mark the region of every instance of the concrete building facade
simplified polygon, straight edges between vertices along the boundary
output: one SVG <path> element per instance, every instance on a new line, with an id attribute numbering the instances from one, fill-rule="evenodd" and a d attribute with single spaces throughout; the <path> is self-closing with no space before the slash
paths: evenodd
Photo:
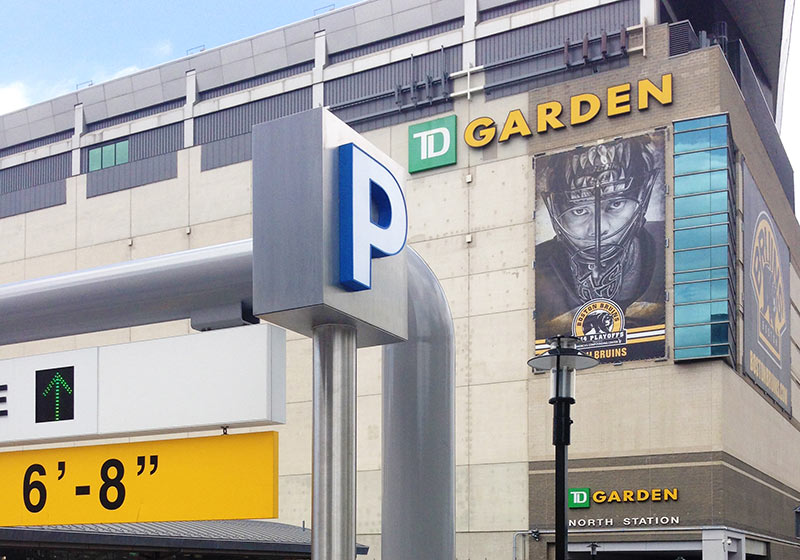
<path id="1" fill-rule="evenodd" d="M 569 220 L 593 212 L 593 249 L 577 240 L 548 251 L 565 253 L 575 277 L 618 258 L 623 274 L 594 282 L 578 306 L 568 305 L 573 332 L 579 324 L 587 345 L 593 334 L 626 334 L 623 342 L 585 346 L 604 362 L 578 375 L 570 458 L 570 551 L 574 558 L 731 559 L 800 557 L 800 423 L 791 402 L 800 396 L 800 228 L 794 215 L 793 175 L 775 125 L 781 107 L 790 2 L 694 2 L 643 0 L 367 0 L 305 21 L 86 89 L 0 117 L 0 284 L 4 284 L 252 237 L 251 126 L 317 106 L 326 106 L 412 172 L 407 183 L 409 242 L 433 268 L 448 297 L 456 331 L 456 558 L 469 559 L 547 558 L 553 543 L 553 478 L 552 417 L 547 376 L 533 376 L 526 362 L 553 332 L 543 325 L 548 296 L 574 279 L 546 273 L 545 242 L 571 239 Z M 311 340 L 287 333 L 287 425 L 280 427 L 280 522 L 302 525 L 311 521 Z M 369 546 L 368 558 L 381 558 L 381 355 L 379 347 L 358 350 L 358 541 Z M 0 359 L 191 333 L 188 320 L 0 346 Z M 619 301 L 633 257 L 601 252 L 601 239 L 639 250 L 639 275 L 653 274 L 649 286 L 620 303 L 623 325 L 606 328 L 576 322 L 586 302 Z M 771 284 L 758 293 L 780 294 L 770 305 L 748 297 L 756 257 L 748 228 L 757 215 L 749 196 L 760 194 L 776 245 Z M 616 193 L 642 211 L 619 229 L 600 236 L 604 196 Z M 573 178 L 600 181 L 586 207 L 576 208 L 576 190 L 558 207 L 565 165 Z M 653 246 L 637 245 L 641 230 L 662 222 L 663 240 L 649 228 Z M 774 364 L 763 366 L 756 347 L 772 347 Z M 643 158 L 649 179 L 641 181 L 629 165 Z"/>

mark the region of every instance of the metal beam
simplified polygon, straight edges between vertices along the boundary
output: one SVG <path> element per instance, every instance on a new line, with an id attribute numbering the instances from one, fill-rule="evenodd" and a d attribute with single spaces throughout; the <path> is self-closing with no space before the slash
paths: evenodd
<path id="1" fill-rule="evenodd" d="M 137 260 L 0 286 L 0 345 L 86 333 L 188 318 L 195 312 L 228 304 L 241 303 L 248 311 L 252 306 L 252 239 Z"/>

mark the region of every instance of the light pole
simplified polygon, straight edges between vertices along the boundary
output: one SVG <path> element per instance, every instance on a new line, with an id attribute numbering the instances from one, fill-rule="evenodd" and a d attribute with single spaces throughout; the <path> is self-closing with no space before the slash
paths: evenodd
<path id="1" fill-rule="evenodd" d="M 578 338 L 571 336 L 560 335 L 547 339 L 550 349 L 546 352 L 529 360 L 528 364 L 533 370 L 551 371 L 550 396 L 549 402 L 554 405 L 553 432 L 553 444 L 555 448 L 555 514 L 556 560 L 566 560 L 568 540 L 567 513 L 567 447 L 570 443 L 570 405 L 575 403 L 575 378 L 577 370 L 587 369 L 598 365 L 599 361 L 577 350 Z"/>

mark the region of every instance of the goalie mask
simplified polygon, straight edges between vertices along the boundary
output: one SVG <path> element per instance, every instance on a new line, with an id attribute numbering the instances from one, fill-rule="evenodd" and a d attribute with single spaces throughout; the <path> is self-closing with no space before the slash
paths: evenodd
<path id="1" fill-rule="evenodd" d="M 567 251 L 577 296 L 584 301 L 596 298 L 613 299 L 619 291 L 626 271 L 633 266 L 638 250 L 638 243 L 634 243 L 644 223 L 651 193 L 658 173 L 655 147 L 652 142 L 642 139 L 622 139 L 613 142 L 574 150 L 553 156 L 549 166 L 544 198 L 557 237 Z"/>

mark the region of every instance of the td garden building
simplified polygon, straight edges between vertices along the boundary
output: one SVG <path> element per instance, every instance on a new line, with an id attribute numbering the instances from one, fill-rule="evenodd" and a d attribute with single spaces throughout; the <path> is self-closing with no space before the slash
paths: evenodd
<path id="1" fill-rule="evenodd" d="M 5 284 L 252 237 L 252 126 L 323 105 L 407 168 L 408 243 L 432 266 L 448 297 L 456 332 L 456 557 L 462 559 L 546 558 L 553 554 L 554 526 L 552 419 L 547 376 L 534 376 L 526 364 L 556 334 L 573 334 L 601 366 L 578 373 L 569 466 L 569 549 L 571 558 L 715 559 L 800 558 L 800 352 L 800 227 L 795 219 L 793 173 L 775 125 L 781 114 L 791 1 L 694 0 L 370 0 L 0 116 L 0 283 Z M 311 521 L 311 341 L 289 332 L 287 347 L 287 423 L 280 427 L 279 518 L 298 526 Z M 381 352 L 375 348 L 358 351 L 357 540 L 370 548 L 366 558 L 381 558 Z M 2 359 L 191 333 L 188 320 L 1 346 Z"/>

